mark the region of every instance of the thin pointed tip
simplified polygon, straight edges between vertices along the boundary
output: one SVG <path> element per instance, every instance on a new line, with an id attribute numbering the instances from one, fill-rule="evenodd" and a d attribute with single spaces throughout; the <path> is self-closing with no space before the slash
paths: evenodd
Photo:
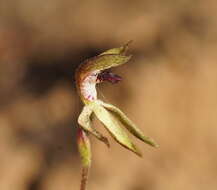
<path id="1" fill-rule="evenodd" d="M 110 148 L 110 144 L 108 140 L 106 143 L 105 141 L 106 146 L 109 148 Z"/>
<path id="2" fill-rule="evenodd" d="M 126 46 L 128 46 L 133 43 L 133 40 L 129 40 L 125 45 Z"/>
<path id="3" fill-rule="evenodd" d="M 99 140 L 100 140 L 109 148 L 110 148 L 110 144 L 108 139 L 106 137 L 102 136 Z"/>
<path id="4" fill-rule="evenodd" d="M 152 138 L 148 137 L 143 137 L 138 139 L 142 140 L 144 143 L 145 143 L 153 147 L 158 148 L 159 146 Z"/>
<path id="5" fill-rule="evenodd" d="M 155 143 L 154 146 L 155 148 L 159 148 L 159 145 Z"/>
<path id="6" fill-rule="evenodd" d="M 154 142 L 150 142 L 144 141 L 145 143 L 150 145 L 151 146 L 155 148 L 158 148 L 160 146 L 158 144 Z"/>
<path id="7" fill-rule="evenodd" d="M 157 148 L 160 146 L 155 142 L 152 140 L 149 144 L 154 147 Z"/>
<path id="8" fill-rule="evenodd" d="M 136 155 L 140 157 L 140 158 L 144 158 L 143 157 L 142 153 L 138 152 L 136 152 Z"/>
<path id="9" fill-rule="evenodd" d="M 133 149 L 131 149 L 136 155 L 142 158 L 143 157 L 141 151 L 139 150 L 135 144 L 133 144 Z"/>

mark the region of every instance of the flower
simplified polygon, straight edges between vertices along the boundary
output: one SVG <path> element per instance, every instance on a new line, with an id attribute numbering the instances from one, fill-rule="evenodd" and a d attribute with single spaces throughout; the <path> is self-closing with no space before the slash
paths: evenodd
<path id="1" fill-rule="evenodd" d="M 79 126 L 78 135 L 78 145 L 80 154 L 83 161 L 83 168 L 89 168 L 91 161 L 91 154 L 88 136 L 88 133 L 92 135 L 109 146 L 108 139 L 102 134 L 92 127 L 91 118 L 93 114 L 97 117 L 109 132 L 111 135 L 119 144 L 133 152 L 139 156 L 142 156 L 140 151 L 138 149 L 132 142 L 124 130 L 121 125 L 125 127 L 129 132 L 142 141 L 152 146 L 157 147 L 157 144 L 150 138 L 145 136 L 141 130 L 118 108 L 113 105 L 104 102 L 98 99 L 97 96 L 96 85 L 103 82 L 107 81 L 113 83 L 119 82 L 122 78 L 119 76 L 110 72 L 111 71 L 107 70 L 113 67 L 119 66 L 129 61 L 132 55 L 126 55 L 128 48 L 130 42 L 119 48 L 114 48 L 106 51 L 95 57 L 85 60 L 78 68 L 75 75 L 76 81 L 77 90 L 79 94 L 81 99 L 85 105 L 78 119 Z M 85 179 L 87 179 L 87 169 L 86 172 Z"/>

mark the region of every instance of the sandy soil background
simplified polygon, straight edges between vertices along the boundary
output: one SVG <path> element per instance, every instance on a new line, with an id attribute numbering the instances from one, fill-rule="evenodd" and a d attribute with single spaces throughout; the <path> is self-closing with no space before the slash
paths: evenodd
<path id="1" fill-rule="evenodd" d="M 77 126 L 77 118 L 82 107 L 81 103 L 76 93 L 73 77 L 75 69 L 84 59 L 91 57 L 107 49 L 120 46 L 129 40 L 134 40 L 130 50 L 134 57 L 128 64 L 113 70 L 125 79 L 117 85 L 105 84 L 100 86 L 100 96 L 105 100 L 121 108 L 149 136 L 153 137 L 160 145 L 159 149 L 154 149 L 145 145 L 134 139 L 142 151 L 145 158 L 141 159 L 118 145 L 110 138 L 112 146 L 109 150 L 100 142 L 92 137 L 93 163 L 89 184 L 89 190 L 202 190 L 206 189 L 213 190 L 217 189 L 217 153 L 216 149 L 217 141 L 217 50 L 217 2 L 210 0 L 205 1 L 181 0 L 170 1 L 155 0 L 134 1 L 126 0 L 91 0 L 82 1 L 64 0 L 26 0 L 12 1 L 0 0 L 0 190 L 75 190 L 79 189 L 80 172 L 81 166 L 75 143 L 75 133 Z M 108 135 L 99 122 L 95 122 L 96 127 Z"/>

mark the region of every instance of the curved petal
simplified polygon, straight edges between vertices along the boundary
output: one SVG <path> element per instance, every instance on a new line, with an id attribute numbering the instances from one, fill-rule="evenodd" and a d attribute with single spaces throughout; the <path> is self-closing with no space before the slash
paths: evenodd
<path id="1" fill-rule="evenodd" d="M 115 140 L 120 144 L 126 148 L 137 154 L 139 156 L 141 156 L 141 154 L 139 150 L 137 148 L 131 141 L 127 134 L 126 133 L 120 126 L 120 124 L 118 120 L 102 106 L 96 102 L 93 102 L 90 104 L 91 108 L 99 120 L 103 123 L 105 127 L 110 133 Z"/>
<path id="2" fill-rule="evenodd" d="M 103 142 L 109 147 L 110 145 L 108 139 L 105 137 L 100 133 L 93 128 L 92 128 L 91 124 L 91 120 L 90 118 L 93 111 L 87 106 L 89 105 L 85 106 L 84 107 L 80 115 L 79 114 L 78 122 L 81 127 L 86 131 L 87 131 L 98 139 Z"/>
<path id="3" fill-rule="evenodd" d="M 154 140 L 152 138 L 145 136 L 141 130 L 124 114 L 121 110 L 113 105 L 105 103 L 101 101 L 100 101 L 103 106 L 110 111 L 115 114 L 115 115 L 128 130 L 135 136 L 144 142 L 152 146 L 157 147 L 158 147 L 158 144 L 154 142 Z"/>

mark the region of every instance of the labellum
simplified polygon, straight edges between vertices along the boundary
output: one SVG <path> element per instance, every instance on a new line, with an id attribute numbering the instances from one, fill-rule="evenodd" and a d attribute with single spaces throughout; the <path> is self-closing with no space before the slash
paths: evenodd
<path id="1" fill-rule="evenodd" d="M 78 147 L 82 161 L 83 171 L 80 190 L 86 190 L 86 185 L 88 174 L 88 170 L 91 164 L 91 151 L 89 139 L 88 135 L 92 135 L 104 143 L 109 147 L 109 142 L 107 138 L 102 134 L 95 129 L 92 125 L 91 116 L 94 115 L 98 118 L 113 138 L 117 142 L 124 147 L 133 152 L 138 156 L 142 156 L 141 153 L 136 146 L 131 140 L 123 128 L 124 127 L 133 135 L 145 143 L 155 147 L 159 146 L 154 142 L 154 140 L 144 135 L 142 131 L 118 108 L 113 105 L 103 102 L 97 98 L 96 84 L 107 81 L 114 84 L 122 80 L 120 76 L 114 74 L 109 70 L 113 67 L 119 66 L 129 61 L 132 55 L 126 55 L 128 48 L 129 42 L 123 46 L 119 48 L 114 48 L 106 51 L 95 57 L 89 59 L 85 61 L 81 64 L 77 70 L 75 75 L 76 81 L 77 90 L 83 103 L 84 103 L 84 107 L 78 119 L 79 126 L 78 131 L 78 137 L 77 139 Z"/>
<path id="2" fill-rule="evenodd" d="M 118 75 L 114 74 L 111 72 L 107 70 L 105 70 L 98 74 L 97 79 L 98 80 L 101 82 L 107 81 L 113 84 L 114 84 L 122 80 L 122 79 L 123 78 Z"/>

